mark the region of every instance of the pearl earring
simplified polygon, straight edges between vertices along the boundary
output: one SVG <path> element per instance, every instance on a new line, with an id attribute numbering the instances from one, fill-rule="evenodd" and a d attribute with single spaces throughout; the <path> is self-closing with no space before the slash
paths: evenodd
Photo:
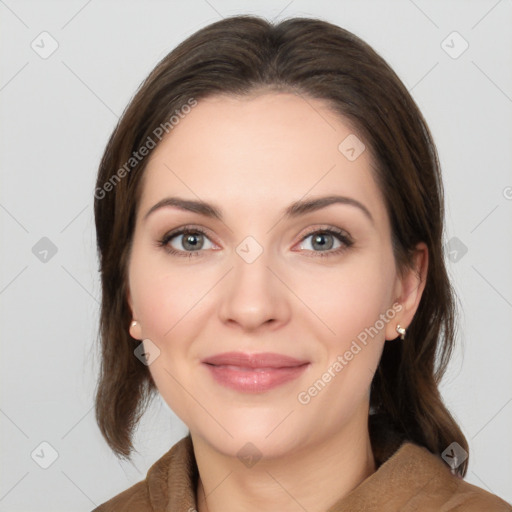
<path id="1" fill-rule="evenodd" d="M 405 339 L 406 331 L 406 329 L 402 327 L 398 324 L 396 328 L 396 330 L 399 334 L 400 335 L 400 339 L 403 340 Z"/>

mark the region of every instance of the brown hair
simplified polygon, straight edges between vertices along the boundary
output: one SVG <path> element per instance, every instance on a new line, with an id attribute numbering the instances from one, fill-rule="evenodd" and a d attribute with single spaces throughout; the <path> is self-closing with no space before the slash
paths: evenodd
<path id="1" fill-rule="evenodd" d="M 375 177 L 384 197 L 391 224 L 393 249 L 398 270 L 402 271 L 410 264 L 412 251 L 418 242 L 425 242 L 429 252 L 429 269 L 420 304 L 403 342 L 386 342 L 381 360 L 372 383 L 370 401 L 371 414 L 378 413 L 406 439 L 423 446 L 439 456 L 454 440 L 468 452 L 468 442 L 442 401 L 438 387 L 453 348 L 455 335 L 455 311 L 454 294 L 445 268 L 442 241 L 443 234 L 444 200 L 437 152 L 425 120 L 405 87 L 389 65 L 368 45 L 353 34 L 337 26 L 318 19 L 294 18 L 275 24 L 254 16 L 233 16 L 205 27 L 188 38 L 162 59 L 142 84 L 123 114 L 107 145 L 99 168 L 94 205 L 102 288 L 100 328 L 101 364 L 95 404 L 97 421 L 103 436 L 118 457 L 129 457 L 133 448 L 131 434 L 157 389 L 147 367 L 134 356 L 134 340 L 128 333 L 131 315 L 127 300 L 127 267 L 140 191 L 140 183 L 147 159 L 134 161 L 133 154 L 155 136 L 155 129 L 160 126 L 172 129 L 167 120 L 188 102 L 217 94 L 246 95 L 261 90 L 283 91 L 324 100 L 347 121 L 353 125 L 373 156 Z M 467 460 L 455 470 L 463 477 L 467 469 Z"/>

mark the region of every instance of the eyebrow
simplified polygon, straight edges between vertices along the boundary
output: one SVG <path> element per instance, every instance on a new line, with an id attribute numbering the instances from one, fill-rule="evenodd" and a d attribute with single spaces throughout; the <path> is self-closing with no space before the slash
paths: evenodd
<path id="1" fill-rule="evenodd" d="M 355 199 L 349 197 L 337 195 L 331 195 L 308 200 L 300 200 L 292 203 L 281 212 L 284 217 L 290 219 L 325 208 L 333 204 L 342 204 L 357 207 L 374 224 L 374 219 L 366 206 Z M 178 197 L 168 197 L 161 200 L 151 207 L 145 215 L 144 221 L 155 211 L 166 207 L 175 207 L 184 211 L 188 211 L 223 221 L 223 215 L 221 210 L 214 205 L 207 202 L 180 198 Z"/>

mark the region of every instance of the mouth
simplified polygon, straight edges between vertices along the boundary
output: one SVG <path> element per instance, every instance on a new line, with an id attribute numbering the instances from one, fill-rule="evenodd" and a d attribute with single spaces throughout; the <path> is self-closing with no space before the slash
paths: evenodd
<path id="1" fill-rule="evenodd" d="M 208 370 L 217 383 L 240 392 L 251 393 L 261 393 L 273 389 L 299 377 L 306 369 L 310 365 L 309 361 L 294 358 L 280 354 L 270 353 L 249 354 L 238 352 L 230 352 L 216 355 L 205 359 L 201 362 Z"/>

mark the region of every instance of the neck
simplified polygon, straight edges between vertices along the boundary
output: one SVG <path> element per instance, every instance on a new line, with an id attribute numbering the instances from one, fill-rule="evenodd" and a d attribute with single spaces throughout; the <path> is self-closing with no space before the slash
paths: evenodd
<path id="1" fill-rule="evenodd" d="M 318 443 L 307 445 L 283 457 L 270 459 L 262 459 L 250 468 L 245 468 L 236 457 L 229 457 L 215 450 L 201 438 L 191 434 L 200 477 L 198 481 L 197 494 L 198 512 L 221 512 L 275 510 L 282 512 L 295 511 L 302 509 L 311 512 L 323 512 L 347 494 L 376 470 L 366 422 L 363 429 L 347 428 Z"/>

